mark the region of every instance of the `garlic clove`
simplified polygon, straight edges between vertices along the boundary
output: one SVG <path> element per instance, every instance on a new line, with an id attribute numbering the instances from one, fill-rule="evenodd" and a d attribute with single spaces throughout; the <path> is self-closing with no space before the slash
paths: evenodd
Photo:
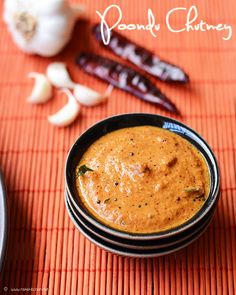
<path id="1" fill-rule="evenodd" d="M 63 92 L 67 95 L 68 99 L 68 100 L 67 104 L 54 114 L 48 117 L 49 122 L 54 125 L 60 127 L 62 127 L 70 125 L 76 119 L 80 112 L 80 106 L 73 95 L 72 94 L 68 89 L 62 89 L 62 93 Z"/>
<path id="2" fill-rule="evenodd" d="M 112 91 L 113 87 L 112 85 L 109 85 L 105 93 L 101 94 L 87 87 L 80 84 L 76 84 L 74 88 L 74 95 L 78 102 L 85 106 L 94 106 L 99 104 L 107 100 L 110 95 Z"/>
<path id="3" fill-rule="evenodd" d="M 55 86 L 61 88 L 74 88 L 76 84 L 72 81 L 66 68 L 66 66 L 64 63 L 60 62 L 54 62 L 50 64 L 49 64 L 46 71 L 46 74 L 50 82 Z"/>
<path id="4" fill-rule="evenodd" d="M 33 104 L 37 104 L 44 103 L 49 100 L 52 96 L 52 86 L 47 78 L 44 74 L 39 73 L 31 72 L 28 76 L 35 79 L 35 83 L 32 91 L 30 96 L 27 99 L 27 101 Z"/>

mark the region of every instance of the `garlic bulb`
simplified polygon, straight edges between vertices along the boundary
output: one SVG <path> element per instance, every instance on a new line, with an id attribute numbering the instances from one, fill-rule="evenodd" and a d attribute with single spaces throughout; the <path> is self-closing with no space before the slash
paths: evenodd
<path id="1" fill-rule="evenodd" d="M 5 0 L 4 11 L 4 19 L 15 42 L 22 50 L 28 53 L 41 55 L 42 56 L 52 56 L 60 52 L 70 39 L 74 25 L 79 16 L 83 13 L 84 9 L 82 6 L 71 6 L 64 0 L 40 0 L 38 1 L 34 0 Z"/>
<path id="2" fill-rule="evenodd" d="M 112 91 L 113 87 L 112 85 L 109 85 L 105 93 L 101 94 L 85 86 L 79 84 L 75 84 L 77 85 L 74 88 L 74 95 L 78 102 L 86 106 L 94 106 L 99 104 L 105 101 L 110 95 Z"/>
<path id="3" fill-rule="evenodd" d="M 35 83 L 32 91 L 30 96 L 28 97 L 27 101 L 34 104 L 38 104 L 43 103 L 49 100 L 52 96 L 52 86 L 46 76 L 40 73 L 31 72 L 28 76 L 35 79 Z"/>
<path id="4" fill-rule="evenodd" d="M 74 88 L 76 84 L 72 81 L 66 68 L 66 66 L 64 63 L 60 62 L 54 62 L 50 64 L 49 64 L 46 71 L 47 76 L 49 80 L 55 87 L 64 88 Z"/>
<path id="5" fill-rule="evenodd" d="M 75 98 L 72 94 L 68 89 L 63 89 L 62 91 L 67 95 L 68 99 L 68 100 L 67 104 L 54 114 L 48 117 L 49 122 L 54 125 L 60 127 L 68 126 L 69 125 L 76 119 L 80 112 L 80 106 L 77 102 Z"/>

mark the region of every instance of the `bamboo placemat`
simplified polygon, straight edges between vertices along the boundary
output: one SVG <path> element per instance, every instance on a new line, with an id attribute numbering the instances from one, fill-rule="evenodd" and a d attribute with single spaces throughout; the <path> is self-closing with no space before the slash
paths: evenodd
<path id="1" fill-rule="evenodd" d="M 175 34 L 169 32 L 164 25 L 165 15 L 172 7 L 197 5 L 201 18 L 213 23 L 225 22 L 231 24 L 234 31 L 236 22 L 236 5 L 234 0 L 222 1 L 218 0 L 202 1 L 151 1 L 131 0 L 115 2 L 123 9 L 123 16 L 126 23 L 147 22 L 147 9 L 151 7 L 162 27 L 155 40 L 149 33 L 135 31 L 123 33 L 134 40 L 157 52 L 166 59 L 183 66 L 190 75 L 191 81 L 190 86 L 169 86 L 157 81 L 156 83 L 179 107 L 183 115 L 182 121 L 196 130 L 209 142 L 218 159 L 221 175 L 221 195 L 216 214 L 213 221 L 204 235 L 191 245 L 171 255 L 153 259 L 130 259 L 110 254 L 93 245 L 75 228 L 66 211 L 64 201 L 64 168 L 67 151 L 78 136 L 93 123 L 108 116 L 128 112 L 146 112 L 169 115 L 157 108 L 119 90 L 114 90 L 112 97 L 106 104 L 92 108 L 83 108 L 81 117 L 70 127 L 62 129 L 55 128 L 47 122 L 47 117 L 63 105 L 65 98 L 56 91 L 54 99 L 43 106 L 33 106 L 25 102 L 32 88 L 32 81 L 27 78 L 27 73 L 31 71 L 44 72 L 48 63 L 53 60 L 66 62 L 73 78 L 102 92 L 107 86 L 78 70 L 74 64 L 75 57 L 78 52 L 89 49 L 114 58 L 98 46 L 89 34 L 89 27 L 83 22 L 77 26 L 71 43 L 60 55 L 52 59 L 26 55 L 19 51 L 13 43 L 4 23 L 0 20 L 0 67 L 1 71 L 0 88 L 0 165 L 4 172 L 8 189 L 8 195 L 11 225 L 8 254 L 0 293 L 9 294 L 15 290 L 11 288 L 39 288 L 37 294 L 150 294 L 235 294 L 236 290 L 236 139 L 236 93 L 235 89 L 236 77 L 235 63 L 236 59 L 236 36 L 234 32 L 231 41 L 223 41 L 221 33 L 211 32 L 206 33 L 194 32 Z M 85 1 L 88 16 L 92 22 L 98 21 L 95 10 L 103 11 L 111 1 Z M 172 20 L 177 26 L 184 23 L 183 17 Z M 114 19 L 114 15 L 110 14 L 110 20 Z"/>

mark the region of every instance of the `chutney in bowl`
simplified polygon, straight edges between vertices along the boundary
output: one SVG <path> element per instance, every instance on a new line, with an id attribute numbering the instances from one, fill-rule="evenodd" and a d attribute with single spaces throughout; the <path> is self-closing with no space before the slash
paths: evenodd
<path id="1" fill-rule="evenodd" d="M 208 214 L 213 214 L 219 195 L 219 175 L 217 163 L 213 153 L 206 142 L 194 131 L 182 123 L 167 117 L 151 114 L 133 113 L 111 117 L 97 123 L 82 134 L 71 148 L 66 163 L 66 189 L 70 200 L 82 216 L 99 229 L 118 237 L 137 240 L 147 240 L 167 238 L 183 232 L 198 224 Z"/>
<path id="2" fill-rule="evenodd" d="M 210 179 L 207 163 L 201 153 L 189 142 L 173 132 L 157 127 L 147 125 L 124 128 L 108 133 L 94 142 L 83 155 L 76 169 L 76 184 L 79 195 L 86 209 L 100 221 L 116 229 L 136 233 L 151 233 L 171 229 L 184 223 L 193 217 L 200 209 L 208 196 Z"/>

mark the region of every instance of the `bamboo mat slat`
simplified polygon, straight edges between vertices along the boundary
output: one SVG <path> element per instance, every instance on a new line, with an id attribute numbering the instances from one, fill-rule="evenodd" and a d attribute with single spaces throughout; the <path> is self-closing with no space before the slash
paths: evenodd
<path id="1" fill-rule="evenodd" d="M 14 45 L 2 19 L 0 21 L 0 66 L 1 70 L 0 89 L 0 165 L 6 178 L 11 223 L 8 253 L 0 288 L 0 294 L 12 294 L 11 288 L 39 288 L 37 294 L 89 294 L 126 295 L 177 294 L 181 295 L 236 294 L 236 102 L 236 72 L 235 68 L 236 52 L 236 5 L 234 0 L 225 1 L 215 0 L 204 1 L 194 0 L 143 1 L 139 0 L 122 1 L 117 0 L 123 11 L 123 18 L 126 23 L 147 23 L 147 9 L 151 7 L 161 28 L 156 39 L 149 34 L 141 31 L 124 32 L 125 35 L 139 43 L 145 40 L 145 46 L 157 52 L 164 58 L 182 66 L 191 76 L 191 84 L 187 87 L 166 85 L 158 81 L 156 83 L 172 100 L 179 108 L 183 115 L 182 121 L 197 131 L 208 141 L 215 153 L 219 163 L 221 176 L 221 195 L 215 217 L 207 230 L 197 241 L 185 248 L 171 255 L 152 259 L 137 259 L 120 257 L 104 251 L 92 244 L 75 228 L 66 211 L 64 203 L 64 167 L 67 152 L 77 137 L 92 124 L 108 116 L 130 112 L 147 112 L 168 115 L 168 113 L 119 90 L 114 90 L 108 103 L 92 108 L 82 108 L 82 115 L 72 126 L 59 130 L 48 123 L 47 116 L 53 113 L 63 105 L 65 98 L 56 91 L 54 99 L 43 106 L 33 106 L 25 102 L 32 88 L 32 81 L 26 77 L 29 71 L 44 72 L 50 61 L 65 61 L 74 80 L 103 92 L 107 85 L 85 74 L 74 65 L 74 60 L 77 53 L 89 49 L 117 59 L 97 45 L 89 33 L 89 25 L 81 21 L 76 27 L 72 41 L 60 55 L 51 59 L 25 55 Z M 170 33 L 165 26 L 165 14 L 173 7 L 189 7 L 197 4 L 200 18 L 212 23 L 224 22 L 233 25 L 233 35 L 230 41 L 225 41 L 221 39 L 223 33 L 209 32 Z M 93 23 L 99 20 L 94 11 L 103 11 L 112 1 L 96 1 L 86 0 L 87 15 Z M 173 19 L 173 24 L 178 26 L 184 23 L 183 15 Z M 109 20 L 114 21 L 115 13 L 109 13 Z M 3 7 L 2 1 L 0 6 L 2 14 Z M 9 291 L 2 291 L 5 286 Z"/>

